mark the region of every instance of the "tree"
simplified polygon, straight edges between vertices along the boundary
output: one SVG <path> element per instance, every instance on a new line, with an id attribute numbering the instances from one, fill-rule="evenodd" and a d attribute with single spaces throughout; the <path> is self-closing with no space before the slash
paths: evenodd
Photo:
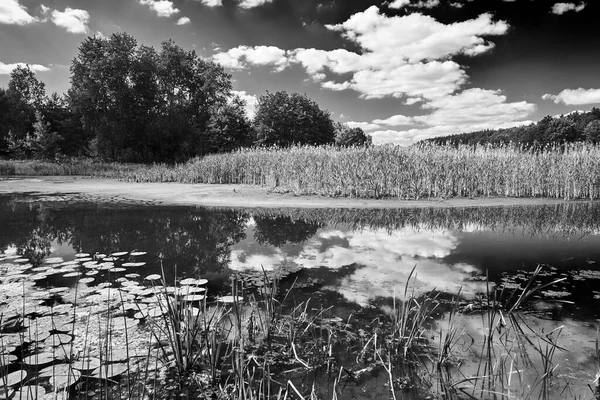
<path id="1" fill-rule="evenodd" d="M 32 129 L 32 126 L 35 121 L 35 112 L 41 109 L 45 100 L 45 84 L 37 79 L 34 72 L 27 66 L 18 66 L 11 71 L 7 90 L 2 94 L 0 94 L 0 107 L 3 115 L 0 119 L 0 126 L 3 130 L 0 133 L 0 151 L 7 152 L 11 155 L 21 157 L 27 156 L 21 150 L 20 146 L 22 146 Z"/>
<path id="2" fill-rule="evenodd" d="M 234 96 L 229 103 L 218 106 L 211 114 L 208 124 L 207 137 L 208 137 L 207 150 L 212 153 L 225 152 L 229 152 L 241 147 L 251 146 L 254 139 L 252 125 L 245 112 L 245 102 L 238 96 Z"/>
<path id="3" fill-rule="evenodd" d="M 8 90 L 9 96 L 14 96 L 17 100 L 22 102 L 39 110 L 44 101 L 45 95 L 45 84 L 37 79 L 34 72 L 33 73 L 27 64 L 25 67 L 19 65 L 12 70 L 10 80 L 8 83 Z"/>
<path id="4" fill-rule="evenodd" d="M 584 129 L 584 134 L 586 141 L 593 143 L 599 143 L 600 141 L 600 120 L 596 119 L 588 123 Z"/>
<path id="5" fill-rule="evenodd" d="M 334 125 L 329 112 L 321 110 L 317 104 L 306 96 L 295 93 L 290 95 L 284 91 L 273 93 L 267 93 L 259 98 L 253 124 L 257 135 L 256 145 L 270 145 L 287 146 L 295 144 L 304 144 L 317 145 L 333 143 L 335 132 Z"/>
<path id="6" fill-rule="evenodd" d="M 335 144 L 339 146 L 349 147 L 350 146 L 368 146 L 372 144 L 372 140 L 371 136 L 366 135 L 362 129 L 357 127 L 356 128 L 352 128 L 345 124 L 341 123 L 335 123 Z"/>
<path id="7" fill-rule="evenodd" d="M 81 114 L 84 129 L 89 129 L 95 136 L 94 142 L 100 156 L 105 159 L 123 161 L 163 161 L 184 160 L 190 157 L 208 152 L 209 144 L 207 129 L 212 112 L 227 103 L 231 90 L 231 77 L 217 64 L 200 59 L 193 51 L 185 51 L 172 41 L 163 42 L 159 53 L 149 46 L 139 46 L 134 38 L 123 32 L 107 38 L 91 37 L 83 41 L 71 66 L 72 86 L 69 95 L 72 111 Z"/>

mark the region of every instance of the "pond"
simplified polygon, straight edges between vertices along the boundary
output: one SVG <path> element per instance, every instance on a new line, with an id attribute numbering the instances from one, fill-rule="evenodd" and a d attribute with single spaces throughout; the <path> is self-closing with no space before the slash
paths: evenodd
<path id="1" fill-rule="evenodd" d="M 596 398 L 599 367 L 596 324 L 600 315 L 600 203 L 583 202 L 546 206 L 392 209 L 227 209 L 78 202 L 64 196 L 21 195 L 0 196 L 0 384 L 3 395 L 18 398 L 36 392 L 38 397 L 123 398 L 167 397 L 208 395 L 209 387 L 221 387 L 220 398 L 275 398 L 285 392 L 296 398 L 578 398 Z M 204 325 L 191 333 L 190 315 Z"/>

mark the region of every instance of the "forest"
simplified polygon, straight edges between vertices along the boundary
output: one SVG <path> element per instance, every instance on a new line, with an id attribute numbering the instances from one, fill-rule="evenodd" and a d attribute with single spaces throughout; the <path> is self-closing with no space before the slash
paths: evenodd
<path id="1" fill-rule="evenodd" d="M 600 141 L 600 109 L 595 107 L 588 112 L 575 112 L 555 117 L 547 116 L 536 123 L 503 129 L 487 130 L 459 134 L 433 138 L 426 141 L 441 145 L 455 145 L 464 144 L 468 145 L 485 144 L 504 144 L 513 143 L 531 147 L 559 143 L 587 142 L 596 144 Z"/>

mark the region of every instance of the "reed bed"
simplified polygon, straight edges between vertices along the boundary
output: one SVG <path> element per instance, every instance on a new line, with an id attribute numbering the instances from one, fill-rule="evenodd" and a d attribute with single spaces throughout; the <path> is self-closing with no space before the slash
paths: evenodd
<path id="1" fill-rule="evenodd" d="M 71 160 L 63 162 L 55 162 L 35 160 L 0 160 L 0 176 L 98 176 L 119 178 L 123 178 L 131 175 L 135 171 L 146 167 L 140 164 L 108 163 L 85 159 L 81 160 Z"/>
<path id="2" fill-rule="evenodd" d="M 513 145 L 499 146 L 438 146 L 430 144 L 408 147 L 386 146 L 340 148 L 332 146 L 317 147 L 263 148 L 242 149 L 232 153 L 207 156 L 192 160 L 184 164 L 168 165 L 159 164 L 131 170 L 122 177 L 126 180 L 140 182 L 167 182 L 257 185 L 271 187 L 274 191 L 291 192 L 300 195 L 315 195 L 366 198 L 388 198 L 411 199 L 459 197 L 537 197 L 571 199 L 597 199 L 600 195 L 600 146 L 580 143 L 539 149 L 528 149 Z"/>

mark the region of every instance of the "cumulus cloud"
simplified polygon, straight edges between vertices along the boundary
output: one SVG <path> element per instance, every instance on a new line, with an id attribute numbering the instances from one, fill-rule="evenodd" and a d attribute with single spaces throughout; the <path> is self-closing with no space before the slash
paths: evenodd
<path id="1" fill-rule="evenodd" d="M 246 114 L 251 120 L 254 116 L 258 100 L 257 96 L 249 94 L 245 91 L 238 91 L 232 90 L 232 94 L 237 96 L 244 100 L 246 104 Z"/>
<path id="2" fill-rule="evenodd" d="M 50 69 L 42 65 L 38 64 L 34 64 L 16 63 L 6 64 L 0 61 L 0 75 L 7 75 L 11 73 L 13 69 L 14 69 L 19 66 L 24 67 L 28 65 L 31 70 L 35 72 L 42 72 L 49 71 Z"/>
<path id="3" fill-rule="evenodd" d="M 36 22 L 38 21 L 38 19 L 30 15 L 27 11 L 26 7 L 20 4 L 18 0 L 2 0 L 0 3 L 0 24 L 19 25 L 24 25 Z"/>
<path id="4" fill-rule="evenodd" d="M 506 97 L 499 91 L 472 88 L 459 93 L 432 99 L 421 107 L 430 113 L 409 117 L 402 115 L 396 115 L 386 119 L 377 119 L 372 122 L 380 125 L 393 126 L 408 125 L 413 127 L 403 130 L 394 129 L 380 130 L 371 133 L 374 143 L 394 143 L 402 145 L 409 145 L 415 142 L 433 137 L 489 129 L 505 128 L 533 123 L 528 118 L 536 109 L 536 105 L 524 101 L 516 102 L 508 102 Z"/>
<path id="5" fill-rule="evenodd" d="M 382 128 L 377 123 L 361 122 L 353 121 L 349 121 L 344 124 L 348 125 L 351 128 L 359 128 L 365 131 L 373 130 Z"/>
<path id="6" fill-rule="evenodd" d="M 222 0 L 200 0 L 200 2 L 204 5 L 209 7 L 213 7 L 222 6 Z"/>
<path id="7" fill-rule="evenodd" d="M 392 97 L 400 99 L 407 105 L 419 103 L 427 115 L 410 117 L 401 114 L 372 121 L 351 121 L 357 126 L 369 127 L 375 142 L 391 141 L 406 144 L 429 137 L 496 127 L 505 124 L 519 125 L 536 107 L 528 102 L 510 102 L 498 91 L 479 89 L 461 91 L 468 78 L 464 68 L 451 58 L 457 55 L 476 56 L 490 51 L 495 45 L 485 38 L 506 34 L 509 27 L 505 21 L 493 21 L 491 14 L 483 14 L 473 19 L 446 25 L 431 17 L 418 13 L 400 16 L 386 16 L 374 5 L 362 12 L 356 13 L 343 23 L 325 26 L 330 30 L 335 31 L 358 46 L 359 52 L 345 49 L 325 50 L 313 48 L 301 48 L 285 50 L 270 46 L 237 47 L 215 55 L 214 60 L 228 67 L 240 69 L 253 65 L 273 65 L 278 72 L 293 64 L 301 65 L 308 75 L 323 88 L 334 91 L 354 90 L 364 99 Z M 396 0 L 390 6 L 409 5 L 407 1 Z M 390 129 L 404 125 L 411 126 L 408 130 Z M 413 1 L 411 5 L 420 4 Z"/>
<path id="8" fill-rule="evenodd" d="M 272 2 L 274 0 L 241 0 L 238 5 L 242 8 L 247 9 L 253 8 L 256 7 Z"/>
<path id="9" fill-rule="evenodd" d="M 566 89 L 562 91 L 557 95 L 549 94 L 542 95 L 542 99 L 547 100 L 552 100 L 556 103 L 562 103 L 566 105 L 574 105 L 591 104 L 600 103 L 600 89 L 589 89 L 580 88 L 576 89 Z"/>
<path id="10" fill-rule="evenodd" d="M 227 51 L 218 53 L 213 56 L 213 60 L 225 67 L 235 69 L 242 69 L 246 68 L 250 65 L 267 66 L 272 66 L 276 71 L 280 71 L 286 68 L 288 64 L 287 52 L 274 46 L 256 46 L 252 47 L 246 46 L 238 46 Z"/>
<path id="11" fill-rule="evenodd" d="M 50 19 L 55 25 L 66 29 L 68 33 L 79 34 L 85 34 L 89 32 L 88 24 L 90 19 L 90 15 L 86 10 L 78 9 L 74 9 L 67 7 L 63 12 L 56 10 L 51 11 Z M 48 12 L 49 8 L 43 8 L 44 13 Z"/>
<path id="12" fill-rule="evenodd" d="M 410 125 L 414 124 L 414 121 L 412 117 L 408 117 L 403 115 L 395 115 L 386 119 L 377 119 L 373 120 L 373 123 L 378 124 L 389 126 Z"/>
<path id="13" fill-rule="evenodd" d="M 166 0 L 139 0 L 140 4 L 148 6 L 152 10 L 156 12 L 159 17 L 169 17 L 174 14 L 179 13 L 179 9 L 174 7 L 173 2 Z"/>
<path id="14" fill-rule="evenodd" d="M 190 24 L 191 22 L 191 20 L 187 17 L 181 17 L 177 22 L 176 24 L 179 25 L 183 25 Z"/>
<path id="15" fill-rule="evenodd" d="M 417 8 L 432 8 L 438 6 L 441 2 L 438 0 L 423 0 L 415 1 L 411 2 L 411 0 L 395 0 L 388 5 L 389 8 L 393 8 L 397 9 L 402 8 L 409 6 Z"/>
<path id="16" fill-rule="evenodd" d="M 556 15 L 561 15 L 569 11 L 572 11 L 579 12 L 586 8 L 586 3 L 582 2 L 577 5 L 573 3 L 558 3 L 554 4 L 550 12 Z"/>

